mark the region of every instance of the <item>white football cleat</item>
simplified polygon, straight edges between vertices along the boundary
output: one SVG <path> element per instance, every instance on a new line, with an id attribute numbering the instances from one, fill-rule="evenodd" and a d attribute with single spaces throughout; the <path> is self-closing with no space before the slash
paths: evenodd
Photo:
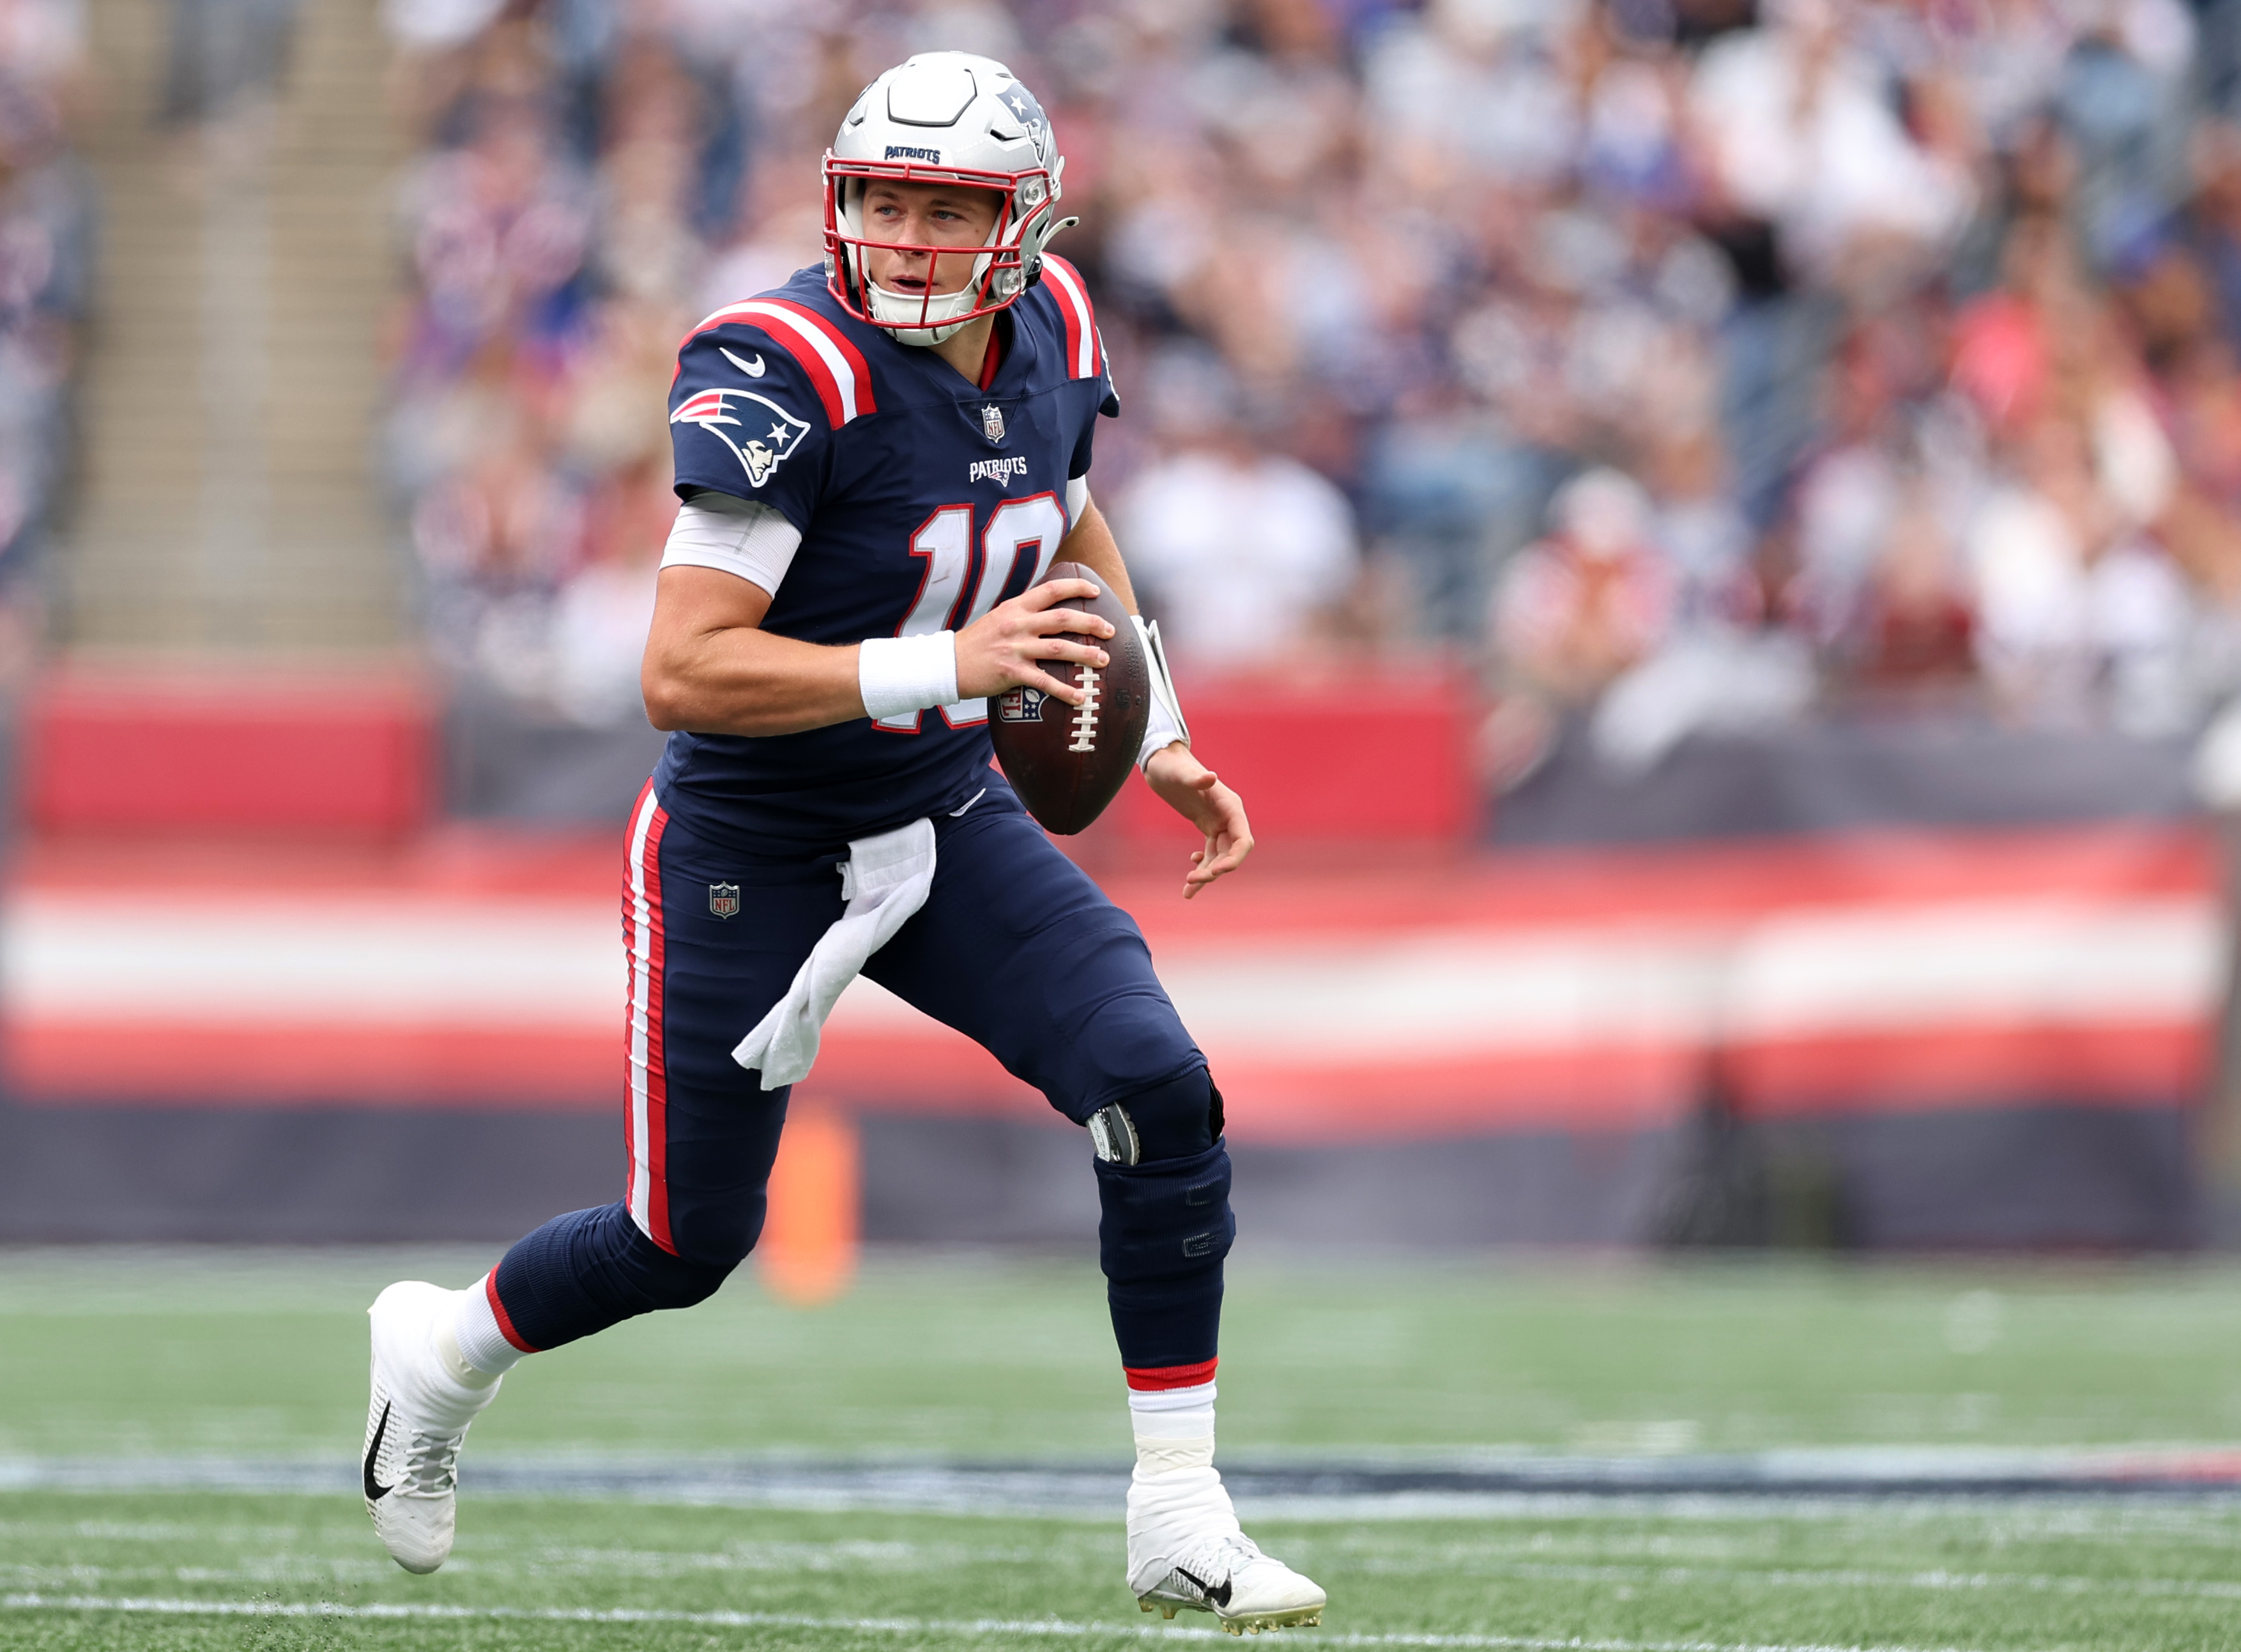
<path id="1" fill-rule="evenodd" d="M 498 1387 L 471 1388 L 445 1369 L 437 1346 L 437 1332 L 448 1325 L 458 1294 L 428 1283 L 409 1281 L 387 1287 L 369 1310 L 371 1335 L 371 1380 L 363 1463 L 365 1502 L 378 1536 L 397 1563 L 416 1575 L 433 1572 L 448 1558 L 454 1537 L 457 1458 L 469 1425 Z"/>
<path id="2" fill-rule="evenodd" d="M 1319 1623 L 1328 1597 L 1320 1586 L 1261 1551 L 1242 1532 L 1218 1472 L 1209 1465 L 1133 1478 L 1128 1499 L 1127 1543 L 1129 1584 L 1145 1613 L 1157 1609 L 1171 1620 L 1181 1609 L 1210 1612 L 1232 1635 Z"/>

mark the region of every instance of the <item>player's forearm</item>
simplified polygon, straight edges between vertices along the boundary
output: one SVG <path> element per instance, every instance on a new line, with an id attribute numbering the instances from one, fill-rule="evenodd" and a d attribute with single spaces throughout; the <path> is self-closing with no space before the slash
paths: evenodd
<path id="1" fill-rule="evenodd" d="M 1131 582 L 1118 542 L 1094 498 L 1087 504 L 1080 518 L 1062 542 L 1056 559 L 1074 561 L 1095 571 L 1119 599 L 1128 613 L 1139 612 Z"/>
<path id="2" fill-rule="evenodd" d="M 859 681 L 858 648 L 816 645 L 751 628 L 725 628 L 649 646 L 641 677 L 648 719 L 658 730 L 756 737 L 798 732 L 853 720 L 866 715 Z"/>
<path id="3" fill-rule="evenodd" d="M 1087 566 L 1107 582 L 1131 615 L 1141 612 L 1117 539 L 1093 499 L 1087 503 L 1076 526 L 1062 543 L 1060 556 Z M 1187 752 L 1187 746 L 1179 736 L 1165 748 Z"/>

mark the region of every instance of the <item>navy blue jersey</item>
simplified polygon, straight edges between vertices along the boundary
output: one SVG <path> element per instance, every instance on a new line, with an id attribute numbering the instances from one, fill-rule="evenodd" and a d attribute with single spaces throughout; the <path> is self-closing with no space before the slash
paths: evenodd
<path id="1" fill-rule="evenodd" d="M 803 533 L 763 623 L 773 633 L 829 645 L 963 628 L 1038 581 L 1072 525 L 1066 509 L 1067 482 L 1088 472 L 1095 418 L 1119 412 L 1085 287 L 1070 265 L 1047 257 L 1043 278 L 996 318 L 1007 335 L 997 375 L 984 391 L 930 350 L 906 345 L 848 314 L 829 291 L 821 268 L 806 268 L 777 291 L 717 311 L 684 343 L 670 403 L 676 487 L 684 497 L 708 489 L 774 506 Z M 960 806 L 984 785 L 991 752 L 983 699 L 770 738 L 672 733 L 655 781 L 667 807 L 704 837 L 775 854 L 815 852 Z"/>

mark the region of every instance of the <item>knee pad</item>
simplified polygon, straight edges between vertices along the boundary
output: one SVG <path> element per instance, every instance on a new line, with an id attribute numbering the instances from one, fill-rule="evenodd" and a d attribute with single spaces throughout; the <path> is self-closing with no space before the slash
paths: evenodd
<path id="1" fill-rule="evenodd" d="M 1101 1162 L 1127 1167 L 1195 1156 L 1221 1141 L 1224 1124 L 1221 1097 L 1207 1068 L 1201 1066 L 1163 1085 L 1132 1094 L 1096 1111 L 1087 1121 L 1096 1157 Z"/>

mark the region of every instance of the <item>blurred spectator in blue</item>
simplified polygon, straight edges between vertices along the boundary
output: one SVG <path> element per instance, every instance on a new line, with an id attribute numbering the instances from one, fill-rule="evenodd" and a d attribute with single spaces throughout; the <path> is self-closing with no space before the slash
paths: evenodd
<path id="1" fill-rule="evenodd" d="M 1371 438 L 1367 468 L 1368 505 L 1380 547 L 1407 584 L 1410 608 L 1426 637 L 1446 641 L 1476 640 L 1476 619 L 1485 606 L 1492 572 L 1533 537 L 1546 501 L 1567 463 L 1562 452 L 1515 443 L 1505 426 L 1476 406 L 1451 400 L 1447 405 L 1395 417 Z"/>
<path id="2" fill-rule="evenodd" d="M 296 10 L 295 0 L 172 0 L 167 62 L 161 109 L 164 120 L 183 125 L 220 120 L 249 103 L 268 98 L 284 68 Z"/>
<path id="3" fill-rule="evenodd" d="M 69 150 L 65 123 L 84 73 L 84 17 L 73 0 L 7 0 L 0 5 L 0 597 L 10 611 L 31 599 L 30 579 L 70 461 L 70 395 L 83 325 L 91 298 L 94 230 L 93 191 L 82 165 Z"/>
<path id="4" fill-rule="evenodd" d="M 2185 195 L 2189 110 L 2183 91 L 2195 43 L 2194 17 L 2181 0 L 2097 0 L 2080 8 L 2081 33 L 2068 54 L 2053 104 L 2077 158 L 2077 171 L 2070 206 L 2071 218 L 2098 265 L 2107 268 L 2131 238 L 2157 223 Z"/>

